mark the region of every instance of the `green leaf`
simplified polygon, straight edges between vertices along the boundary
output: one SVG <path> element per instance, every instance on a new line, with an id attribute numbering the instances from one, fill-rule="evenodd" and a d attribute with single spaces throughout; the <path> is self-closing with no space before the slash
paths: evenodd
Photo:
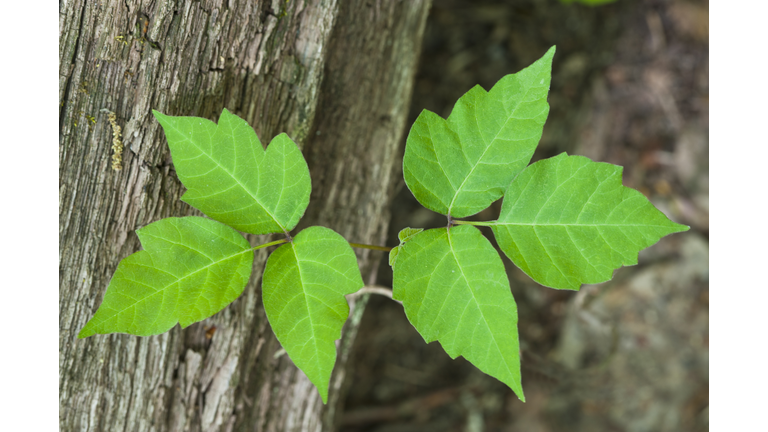
<path id="1" fill-rule="evenodd" d="M 206 119 L 194 117 L 169 117 L 157 111 L 152 111 L 164 129 L 179 178 L 188 190 L 181 199 L 212 218 L 247 233 L 262 234 L 287 232 L 295 227 L 307 207 L 311 190 L 309 171 L 301 152 L 294 142 L 284 133 L 274 138 L 265 152 L 254 130 L 243 120 L 224 109 L 220 117 L 218 125 Z"/>
<path id="2" fill-rule="evenodd" d="M 422 227 L 414 229 L 409 227 L 402 229 L 398 234 L 399 242 L 399 246 L 395 247 L 390 251 L 389 256 L 389 264 L 392 268 L 396 261 L 397 256 L 403 245 L 417 234 L 423 231 Z"/>
<path id="3" fill-rule="evenodd" d="M 404 175 L 407 186 L 422 205 L 438 213 L 460 218 L 476 214 L 500 198 L 511 181 L 529 162 L 540 139 L 549 110 L 546 98 L 549 90 L 551 65 L 555 50 L 553 46 L 542 58 L 529 67 L 517 73 L 505 76 L 488 92 L 477 85 L 459 99 L 447 120 L 427 110 L 422 111 L 409 132 L 403 163 Z"/>
<path id="4" fill-rule="evenodd" d="M 401 245 L 405 243 L 416 235 L 424 230 L 423 228 L 412 228 L 408 227 L 401 230 L 398 234 L 398 238 Z"/>
<path id="5" fill-rule="evenodd" d="M 654 244 L 661 238 L 669 234 L 688 230 L 688 227 L 674 223 L 658 210 L 639 192 L 622 185 L 622 167 L 606 163 L 596 163 L 583 156 L 568 156 L 563 153 L 555 157 L 534 163 L 521 173 L 510 186 L 505 195 L 499 220 L 491 226 L 501 248 L 514 263 L 538 283 L 554 288 L 578 290 L 581 284 L 595 284 L 611 279 L 613 270 L 623 266 L 636 265 L 639 251 Z"/>
<path id="6" fill-rule="evenodd" d="M 430 229 L 416 235 L 403 245 L 394 268 L 393 298 L 402 301 L 407 317 L 427 343 L 438 340 L 452 359 L 461 355 L 481 370 L 505 383 L 524 401 L 521 379 L 516 305 L 511 293 L 505 268 L 498 253 L 477 228 L 465 224 L 449 228 Z"/>
<path id="7" fill-rule="evenodd" d="M 279 247 L 268 259 L 263 278 L 263 302 L 268 319 L 277 338 L 296 366 L 300 368 L 317 388 L 325 404 L 327 400 L 329 383 L 336 357 L 335 341 L 340 338 L 342 327 L 349 314 L 348 304 L 344 296 L 355 292 L 364 286 L 355 255 L 347 240 L 328 228 L 316 226 L 303 230 L 290 242 Z"/>
<path id="8" fill-rule="evenodd" d="M 108 287 L 102 303 L 95 314 L 81 331 L 78 337 L 83 338 L 96 334 L 125 333 L 141 336 L 157 335 L 166 332 L 178 322 L 183 328 L 209 317 L 220 311 L 240 295 L 250 277 L 254 256 L 249 244 L 240 234 L 231 228 L 212 220 L 200 217 L 165 218 L 136 231 L 144 250 L 134 253 L 121 261 Z"/>

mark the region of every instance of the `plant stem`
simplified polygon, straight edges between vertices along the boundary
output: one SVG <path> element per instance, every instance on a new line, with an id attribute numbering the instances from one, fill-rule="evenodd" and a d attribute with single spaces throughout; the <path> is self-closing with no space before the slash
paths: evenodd
<path id="1" fill-rule="evenodd" d="M 457 220 L 453 220 L 452 223 L 455 224 L 467 225 L 482 226 L 493 226 L 497 225 L 497 221 L 471 221 Z"/>
<path id="2" fill-rule="evenodd" d="M 388 252 L 392 250 L 394 248 L 390 247 L 378 246 L 375 245 L 361 244 L 349 242 L 349 243 L 351 247 L 360 248 L 361 248 L 384 251 Z"/>
<path id="3" fill-rule="evenodd" d="M 251 250 L 255 250 L 285 243 L 289 241 L 288 239 L 282 239 L 264 244 L 251 248 Z"/>
<path id="4" fill-rule="evenodd" d="M 357 297 L 366 294 L 375 294 L 384 296 L 398 303 L 402 304 L 402 302 L 398 300 L 393 299 L 393 294 L 392 289 L 380 286 L 365 286 L 358 291 L 354 293 L 346 295 L 349 297 Z"/>

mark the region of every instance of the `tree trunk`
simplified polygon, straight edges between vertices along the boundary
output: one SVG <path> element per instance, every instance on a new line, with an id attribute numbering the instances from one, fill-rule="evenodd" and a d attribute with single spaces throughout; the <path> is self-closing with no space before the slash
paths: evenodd
<path id="1" fill-rule="evenodd" d="M 224 106 L 251 123 L 264 145 L 280 132 L 287 132 L 302 148 L 311 171 L 313 189 L 310 205 L 300 227 L 323 224 L 353 242 L 381 244 L 385 238 L 394 180 L 400 173 L 399 153 L 429 1 L 356 0 L 256 1 L 251 0 L 151 1 L 60 1 L 60 430 L 64 431 L 106 431 L 333 430 L 344 378 L 344 367 L 366 298 L 358 299 L 343 332 L 328 405 L 323 406 L 317 391 L 286 355 L 282 355 L 261 306 L 260 281 L 267 254 L 257 250 L 254 274 L 240 298 L 215 316 L 182 331 L 178 326 L 165 334 L 144 338 L 120 334 L 77 339 L 77 334 L 98 307 L 119 261 L 140 248 L 135 230 L 163 217 L 201 214 L 178 199 L 183 189 L 175 174 L 164 135 L 151 114 L 151 108 L 172 115 L 193 115 L 216 120 Z M 365 250 L 357 253 L 364 280 L 373 282 L 380 254 Z M 112 169 L 113 124 L 120 127 L 124 148 L 120 170 Z M 248 236 L 253 245 L 271 240 L 268 236 Z"/>

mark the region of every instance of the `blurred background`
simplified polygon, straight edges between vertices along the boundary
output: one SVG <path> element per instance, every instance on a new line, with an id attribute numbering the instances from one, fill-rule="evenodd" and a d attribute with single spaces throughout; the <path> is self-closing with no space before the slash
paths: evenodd
<path id="1" fill-rule="evenodd" d="M 594 7 L 552 0 L 477 1 L 435 0 L 428 21 L 410 114 L 411 124 L 424 108 L 447 117 L 457 99 L 477 83 L 487 90 L 504 75 L 517 72 L 542 56 L 550 46 L 557 45 L 549 101 L 551 109 L 534 161 L 564 152 L 624 166 L 624 185 L 638 189 L 675 222 L 692 226 L 689 232 L 672 235 L 640 253 L 639 265 L 618 270 L 610 283 L 583 286 L 579 292 L 553 290 L 534 283 L 504 257 L 519 312 L 523 383 L 527 402 L 522 404 L 510 389 L 461 358 L 452 361 L 437 342 L 428 345 L 409 324 L 400 305 L 380 296 L 371 296 L 354 346 L 341 431 L 528 431 L 708 431 L 709 381 L 709 277 L 708 99 L 709 87 L 709 8 L 707 0 L 622 0 Z M 392 212 L 388 245 L 397 245 L 397 232 L 405 227 L 444 227 L 446 218 L 420 207 L 402 181 Z M 377 284 L 390 287 L 392 274 L 383 256 Z M 493 221 L 498 215 L 501 201 L 472 219 Z"/>

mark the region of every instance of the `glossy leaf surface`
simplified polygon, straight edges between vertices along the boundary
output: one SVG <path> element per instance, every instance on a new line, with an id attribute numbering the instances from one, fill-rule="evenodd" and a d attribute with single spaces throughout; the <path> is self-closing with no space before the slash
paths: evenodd
<path id="1" fill-rule="evenodd" d="M 555 50 L 554 46 L 541 59 L 522 71 L 502 77 L 488 93 L 481 86 L 475 86 L 458 100 L 447 120 L 427 110 L 422 111 L 409 132 L 403 163 L 404 175 L 407 186 L 422 205 L 431 210 L 458 218 L 469 216 L 479 212 L 500 198 L 511 181 L 529 162 L 540 139 L 549 110 L 547 101 L 552 60 Z"/>
<path id="2" fill-rule="evenodd" d="M 292 241 L 281 246 L 272 253 L 268 259 L 263 279 L 263 301 L 268 319 L 277 338 L 296 366 L 303 371 L 320 392 L 323 402 L 327 402 L 329 382 L 336 358 L 335 341 L 340 338 L 342 327 L 349 314 L 348 304 L 344 296 L 355 292 L 364 286 L 355 255 L 347 240 L 328 228 L 314 226 L 301 231 Z"/>
<path id="3" fill-rule="evenodd" d="M 153 111 L 165 132 L 179 178 L 188 190 L 181 199 L 212 218 L 247 233 L 262 234 L 287 232 L 295 227 L 308 205 L 311 186 L 308 168 L 299 148 L 285 133 L 276 136 L 265 151 L 253 129 L 243 120 L 224 109 L 217 124 L 206 119 L 194 117 L 172 117 Z"/>
<path id="4" fill-rule="evenodd" d="M 557 156 L 534 163 L 518 176 L 505 194 L 499 219 L 492 227 L 500 247 L 515 264 L 537 282 L 548 287 L 578 290 L 581 284 L 593 284 L 610 280 L 614 270 L 622 266 L 636 265 L 639 251 L 654 244 L 661 238 L 672 233 L 686 231 L 688 227 L 674 223 L 652 205 L 642 193 L 622 185 L 622 167 L 606 163 L 596 163 L 583 156 L 568 156 L 564 153 Z"/>
<path id="5" fill-rule="evenodd" d="M 394 267 L 393 298 L 402 301 L 408 319 L 427 342 L 438 341 L 452 358 L 461 355 L 481 370 L 505 383 L 524 401 L 520 371 L 520 356 L 517 326 L 517 311 L 505 269 L 500 257 L 489 241 L 474 226 L 462 225 L 450 228 L 430 229 L 417 234 L 403 245 Z"/>
<path id="6" fill-rule="evenodd" d="M 235 300 L 242 292 L 250 277 L 254 256 L 249 244 L 237 231 L 213 220 L 200 217 L 165 218 L 137 230 L 137 234 L 144 249 L 129 256 L 121 261 L 108 287 L 103 300 L 96 313 L 81 331 L 78 337 L 83 338 L 94 334 L 125 333 L 141 336 L 157 335 L 166 332 L 178 322 L 183 328 L 213 315 Z"/>

